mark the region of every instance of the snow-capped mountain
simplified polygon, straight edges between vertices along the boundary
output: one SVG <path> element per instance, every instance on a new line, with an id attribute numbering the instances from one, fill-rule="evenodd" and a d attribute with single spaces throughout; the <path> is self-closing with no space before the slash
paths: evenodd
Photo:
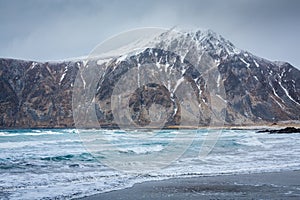
<path id="1" fill-rule="evenodd" d="M 289 120 L 300 120 L 300 71 L 286 62 L 272 62 L 235 47 L 232 43 L 212 31 L 173 32 L 167 31 L 151 39 L 142 40 L 143 47 L 131 54 L 124 51 L 115 51 L 105 59 L 85 61 L 49 62 L 44 63 L 9 59 L 0 59 L 0 127 L 74 127 L 73 113 L 85 115 L 82 111 L 88 112 L 93 108 L 98 122 L 104 126 L 114 126 L 133 121 L 142 127 L 151 124 L 151 120 L 158 118 L 157 114 L 159 110 L 165 109 L 165 126 L 181 125 L 182 120 L 190 121 L 189 125 L 195 125 L 193 119 L 198 119 L 200 125 L 208 126 L 211 122 L 212 117 L 229 125 L 246 125 L 271 123 Z M 91 82 L 91 70 L 93 66 L 97 72 L 98 80 L 93 98 L 89 98 L 85 91 L 80 89 L 90 86 Z M 128 87 L 135 88 L 130 97 L 119 108 L 127 106 L 127 113 L 116 112 L 115 100 L 122 101 Z M 83 98 L 81 102 L 88 102 L 72 108 L 72 99 L 74 103 L 74 94 Z M 190 90 L 195 95 L 193 100 L 186 103 L 182 103 Z M 132 70 L 136 70 L 130 83 L 126 79 Z M 86 123 L 86 118 L 79 119 L 75 117 L 76 123 Z M 147 73 L 141 71 L 141 66 L 149 66 Z M 158 75 L 161 83 L 151 83 Z M 158 105 L 156 111 L 153 105 Z"/>

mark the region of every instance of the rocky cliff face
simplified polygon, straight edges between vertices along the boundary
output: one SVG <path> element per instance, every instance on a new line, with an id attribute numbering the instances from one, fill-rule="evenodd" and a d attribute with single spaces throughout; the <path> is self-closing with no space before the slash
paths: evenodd
<path id="1" fill-rule="evenodd" d="M 69 127 L 73 126 L 72 107 L 72 86 L 75 79 L 78 68 L 78 64 L 73 62 L 63 63 L 42 63 L 9 59 L 0 59 L 0 128 L 6 128 L 53 127 Z"/>
<path id="2" fill-rule="evenodd" d="M 123 55 L 100 63 L 94 62 L 95 66 L 100 69 L 99 80 L 92 103 L 99 123 L 104 126 L 118 125 L 122 116 L 122 123 L 127 123 L 125 114 L 114 115 L 112 102 L 114 95 L 118 97 L 123 96 L 115 90 L 126 73 L 135 68 L 140 78 L 147 77 L 139 72 L 141 66 L 149 65 L 154 67 L 151 73 L 159 72 L 157 76 L 163 77 L 161 84 L 152 82 L 148 75 L 148 84 L 143 84 L 136 88 L 128 99 L 129 118 L 139 125 L 144 126 L 151 124 L 151 120 L 155 119 L 159 121 L 160 117 L 156 115 L 160 109 L 164 109 L 165 126 L 178 125 L 183 118 L 192 119 L 194 115 L 200 121 L 200 125 L 209 125 L 212 114 L 220 113 L 224 115 L 225 124 L 250 124 L 300 119 L 300 71 L 287 63 L 272 62 L 255 56 L 248 52 L 238 49 L 228 41 L 211 31 L 199 31 L 174 35 L 162 34 L 153 48 L 146 48 L 133 55 Z M 10 59 L 0 59 L 0 128 L 67 127 L 74 127 L 73 110 L 78 108 L 72 108 L 72 95 L 76 94 L 83 95 L 74 86 L 76 77 L 83 86 L 89 82 L 83 72 L 88 67 L 84 61 L 56 62 L 43 63 Z M 183 80 L 189 84 L 195 94 L 195 101 L 187 105 L 181 104 L 182 98 L 175 92 L 179 90 L 188 91 L 182 86 Z M 211 68 L 216 68 L 218 72 L 215 78 L 214 92 L 216 90 L 215 96 L 219 97 L 218 102 L 214 104 L 210 94 L 211 92 L 204 75 Z M 209 56 L 211 65 L 207 67 L 199 58 L 203 56 L 202 52 Z M 183 54 L 175 50 L 183 46 L 189 49 Z M 219 105 L 224 104 L 222 108 L 216 111 L 213 105 Z M 158 105 L 157 110 L 153 109 L 154 104 Z M 200 110 L 200 114 L 194 113 L 196 109 Z M 187 41 L 193 41 L 192 47 Z M 189 95 L 182 92 L 182 96 Z M 175 71 L 176 76 L 171 78 Z M 135 82 L 130 84 L 140 84 Z M 223 87 L 223 92 L 219 89 Z"/>

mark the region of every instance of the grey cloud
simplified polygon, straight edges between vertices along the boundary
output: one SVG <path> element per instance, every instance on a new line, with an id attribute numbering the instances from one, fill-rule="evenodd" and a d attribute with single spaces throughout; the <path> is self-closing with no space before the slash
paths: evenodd
<path id="1" fill-rule="evenodd" d="M 0 56 L 40 60 L 48 60 L 79 56 L 88 54 L 97 44 L 110 36 L 129 29 L 146 26 L 154 26 L 170 28 L 176 25 L 180 28 L 209 28 L 221 34 L 239 47 L 250 51 L 260 56 L 273 60 L 284 60 L 300 67 L 299 53 L 300 49 L 300 41 L 298 37 L 300 33 L 300 1 L 294 0 L 229 0 L 225 1 L 219 0 L 188 0 L 184 1 L 158 0 L 130 0 L 126 1 L 116 0 L 95 1 L 91 0 L 46 0 L 42 1 L 34 0 L 23 1 L 11 0 L 0 0 L 0 23 L 1 27 L 0 36 Z"/>

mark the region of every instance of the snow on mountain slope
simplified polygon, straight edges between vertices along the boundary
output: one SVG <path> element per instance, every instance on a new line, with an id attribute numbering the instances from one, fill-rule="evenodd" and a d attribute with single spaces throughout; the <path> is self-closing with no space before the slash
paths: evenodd
<path id="1" fill-rule="evenodd" d="M 111 99 L 115 87 L 124 75 L 132 69 L 136 69 L 145 64 L 154 64 L 157 70 L 166 75 L 161 85 L 157 84 L 141 85 L 130 98 L 130 112 L 131 118 L 142 125 L 148 125 L 151 107 L 154 102 L 166 108 L 168 113 L 167 126 L 179 124 L 183 111 L 175 92 L 187 80 L 191 85 L 196 94 L 197 103 L 186 105 L 185 110 L 194 110 L 200 108 L 203 114 L 199 117 L 201 125 L 209 125 L 211 113 L 223 113 L 225 117 L 225 124 L 233 125 L 267 123 L 291 120 L 300 120 L 300 71 L 286 62 L 272 62 L 254 55 L 244 50 L 239 49 L 226 39 L 210 30 L 203 31 L 165 31 L 151 38 L 141 38 L 136 45 L 131 43 L 123 45 L 121 49 L 109 49 L 112 51 L 105 51 L 101 58 L 93 62 L 101 71 L 94 100 L 88 103 L 92 104 L 100 124 L 104 126 L 116 126 L 115 117 L 112 112 Z M 39 62 L 25 61 L 10 59 L 0 59 L 0 127 L 4 128 L 11 127 L 74 127 L 72 100 L 72 94 L 82 92 L 74 88 L 75 79 L 79 77 L 80 81 L 85 88 L 89 86 L 89 81 L 84 71 L 89 68 L 89 63 L 95 55 L 91 55 L 86 59 L 73 61 Z M 214 81 L 212 89 L 203 75 L 213 68 L 217 73 L 212 73 Z M 176 72 L 176 77 L 169 81 L 167 77 L 172 75 L 172 72 Z M 128 53 L 132 47 L 139 46 L 134 52 Z M 226 105 L 219 108 L 214 108 L 219 105 Z M 224 94 L 220 93 L 223 87 Z M 215 96 L 211 99 L 213 92 Z"/>

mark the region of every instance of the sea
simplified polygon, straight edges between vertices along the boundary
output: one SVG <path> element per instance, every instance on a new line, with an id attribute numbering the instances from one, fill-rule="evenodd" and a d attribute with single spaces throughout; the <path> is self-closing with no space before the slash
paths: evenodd
<path id="1" fill-rule="evenodd" d="M 109 191 L 127 188 L 139 183 L 151 180 L 159 180 L 173 178 L 201 176 L 211 176 L 225 174 L 248 174 L 262 172 L 274 172 L 290 170 L 300 170 L 300 134 L 279 134 L 257 133 L 257 130 L 215 130 L 211 129 L 189 130 L 159 130 L 154 133 L 146 130 L 123 131 L 119 130 L 92 129 L 81 131 L 75 129 L 22 129 L 18 130 L 0 130 L 0 199 L 70 199 L 79 198 Z M 150 165 L 156 159 L 142 159 L 140 165 L 134 165 L 137 170 L 126 171 L 126 168 L 118 168 L 115 161 L 119 159 L 123 161 L 131 156 L 143 156 L 160 155 L 161 151 L 168 161 L 167 165 L 159 166 L 151 171 L 138 170 L 138 168 Z M 173 135 L 180 136 L 178 141 L 182 141 L 188 135 L 194 135 L 192 143 L 184 143 L 179 145 L 188 145 L 182 154 L 174 156 L 173 152 L 174 159 L 168 159 L 168 148 L 172 143 L 170 139 Z M 105 144 L 101 142 L 101 151 L 97 154 L 89 148 L 92 143 L 99 140 L 99 136 L 107 140 Z M 205 155 L 199 156 L 202 147 L 209 140 L 215 140 L 210 143 L 210 148 Z M 113 148 L 107 143 L 114 144 L 118 148 Z M 209 137 L 211 134 L 218 137 Z M 134 133 L 135 137 L 129 137 Z"/>

